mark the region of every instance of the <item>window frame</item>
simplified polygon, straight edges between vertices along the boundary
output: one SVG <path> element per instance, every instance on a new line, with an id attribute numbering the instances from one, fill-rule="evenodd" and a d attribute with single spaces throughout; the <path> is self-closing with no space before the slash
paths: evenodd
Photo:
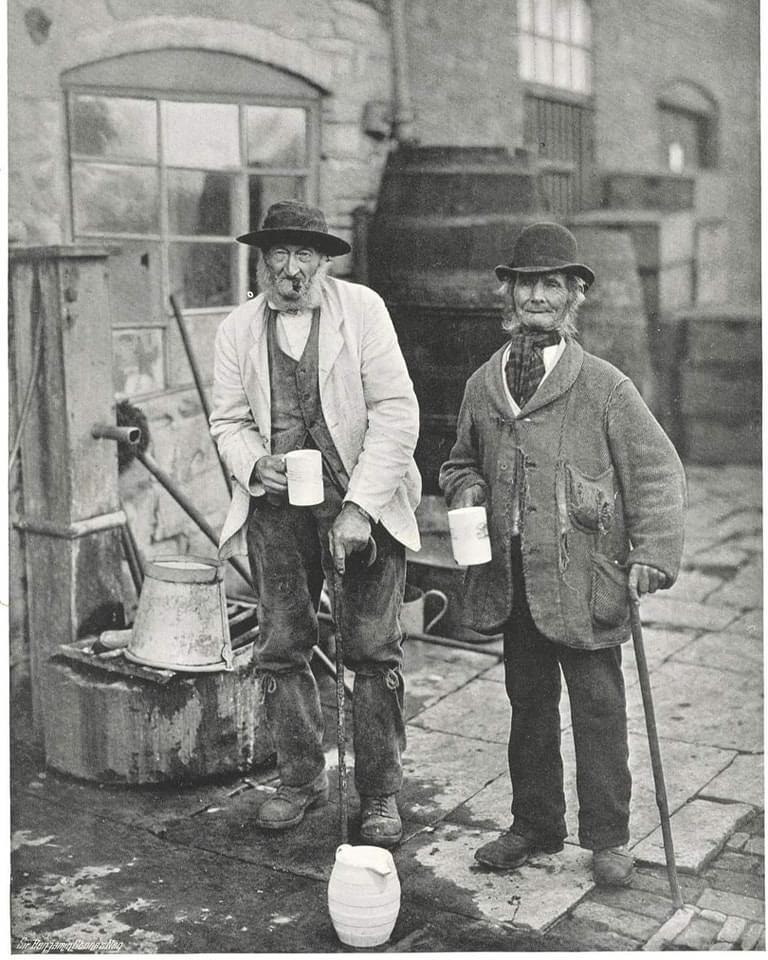
<path id="1" fill-rule="evenodd" d="M 159 244 L 161 263 L 161 315 L 167 322 L 172 316 L 170 305 L 170 244 L 175 242 L 231 244 L 234 237 L 258 226 L 248 224 L 248 178 L 253 175 L 304 177 L 305 199 L 311 203 L 318 203 L 321 153 L 321 97 L 286 96 L 195 91 L 70 82 L 63 86 L 64 100 L 70 223 L 73 241 L 100 241 L 118 245 L 123 241 L 151 241 Z M 232 236 L 170 234 L 168 220 L 168 170 L 200 170 L 200 167 L 166 166 L 163 155 L 162 120 L 162 101 L 226 104 L 238 106 L 238 130 L 241 164 L 236 168 L 210 168 L 210 172 L 234 174 L 236 202 L 232 211 Z M 159 171 L 159 234 L 77 230 L 73 178 L 74 163 L 97 163 L 103 165 L 147 167 Z M 73 101 L 78 96 L 146 100 L 154 103 L 158 155 L 154 162 L 149 163 L 121 158 L 101 158 L 72 152 L 72 135 Z M 246 107 L 300 108 L 306 110 L 306 165 L 296 167 L 253 165 L 247 163 L 247 126 Z M 237 280 L 233 304 L 184 308 L 184 313 L 192 316 L 228 312 L 246 299 L 248 292 L 248 247 L 238 244 L 236 265 Z M 158 322 L 151 317 L 147 325 Z"/>
<path id="2" fill-rule="evenodd" d="M 517 37 L 518 75 L 530 92 L 542 91 L 539 95 L 551 98 L 555 95 L 572 98 L 580 103 L 587 101 L 592 102 L 594 97 L 594 28 L 593 5 L 591 0 L 584 0 L 590 16 L 589 45 L 575 41 L 572 36 L 572 26 L 569 21 L 569 35 L 567 40 L 557 39 L 555 27 L 554 8 L 551 6 L 552 30 L 550 35 L 538 33 L 536 29 L 536 0 L 516 0 L 516 33 Z M 556 42 L 572 49 L 578 49 L 585 53 L 589 69 L 587 90 L 579 90 L 571 86 L 562 86 L 554 82 L 554 50 Z M 523 59 L 521 49 L 523 36 L 531 38 L 534 51 L 536 40 L 546 41 L 550 45 L 553 58 L 553 82 L 551 83 L 535 78 L 523 77 L 520 68 Z M 522 29 L 519 11 L 521 2 L 529 3 L 530 10 L 530 29 Z M 534 70 L 535 75 L 535 53 L 533 54 Z M 571 63 L 570 75 L 574 69 Z"/>

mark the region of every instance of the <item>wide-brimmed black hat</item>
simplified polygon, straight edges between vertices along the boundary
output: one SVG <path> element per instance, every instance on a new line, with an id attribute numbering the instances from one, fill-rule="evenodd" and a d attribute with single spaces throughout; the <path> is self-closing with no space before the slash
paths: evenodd
<path id="1" fill-rule="evenodd" d="M 515 243 L 511 261 L 507 264 L 502 264 L 495 267 L 495 273 L 499 280 L 506 280 L 518 273 L 540 273 L 558 271 L 575 274 L 581 277 L 589 287 L 594 281 L 595 276 L 592 270 L 584 264 L 578 262 L 577 242 L 573 234 L 565 227 L 557 223 L 541 222 L 530 225 L 522 230 Z"/>
<path id="2" fill-rule="evenodd" d="M 336 256 L 348 253 L 351 249 L 350 245 L 342 239 L 329 233 L 326 220 L 322 211 L 301 201 L 291 199 L 278 201 L 270 206 L 265 216 L 261 229 L 236 237 L 238 242 L 258 247 L 264 250 L 281 243 L 299 244 L 308 246 L 330 256 Z"/>

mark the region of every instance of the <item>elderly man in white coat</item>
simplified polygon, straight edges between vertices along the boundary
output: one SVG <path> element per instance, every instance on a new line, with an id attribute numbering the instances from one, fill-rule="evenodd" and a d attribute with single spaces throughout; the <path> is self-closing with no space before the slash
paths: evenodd
<path id="1" fill-rule="evenodd" d="M 221 536 L 221 557 L 247 552 L 259 600 L 260 631 L 253 650 L 265 699 L 267 725 L 274 739 L 280 783 L 277 793 L 258 808 L 255 822 L 264 829 L 281 830 L 300 823 L 308 809 L 328 800 L 321 707 L 309 660 L 318 636 L 316 612 L 324 578 L 331 579 L 334 568 L 343 576 L 340 616 L 347 664 L 355 671 L 353 706 L 355 783 L 361 798 L 361 842 L 390 847 L 401 840 L 402 826 L 396 800 L 402 781 L 401 754 L 405 744 L 401 633 L 398 618 L 405 583 L 405 548 L 420 548 L 415 512 L 422 485 L 413 457 L 418 434 L 418 405 L 389 314 L 381 298 L 367 287 L 327 276 L 330 258 L 350 251 L 347 242 L 329 233 L 323 212 L 296 200 L 282 200 L 270 206 L 261 229 L 237 239 L 260 249 L 258 296 L 235 309 L 222 323 L 216 336 L 211 431 L 233 479 L 233 499 Z M 324 501 L 316 506 L 294 506 L 288 503 L 285 454 L 310 447 L 322 454 Z M 375 543 L 375 559 L 370 566 L 362 559 L 371 538 Z"/>

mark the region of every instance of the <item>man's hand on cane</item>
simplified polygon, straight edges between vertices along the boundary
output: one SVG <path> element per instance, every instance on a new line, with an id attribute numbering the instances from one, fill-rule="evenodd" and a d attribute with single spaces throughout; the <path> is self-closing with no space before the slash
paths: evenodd
<path id="1" fill-rule="evenodd" d="M 366 513 L 354 503 L 347 500 L 335 521 L 329 533 L 330 548 L 335 568 L 340 575 L 344 575 L 347 555 L 367 549 L 371 536 L 372 525 Z"/>
<path id="2" fill-rule="evenodd" d="M 639 603 L 642 595 L 648 593 L 653 593 L 665 586 L 667 578 L 665 574 L 656 568 L 645 564 L 632 564 L 629 572 L 628 585 L 630 597 L 633 603 Z"/>

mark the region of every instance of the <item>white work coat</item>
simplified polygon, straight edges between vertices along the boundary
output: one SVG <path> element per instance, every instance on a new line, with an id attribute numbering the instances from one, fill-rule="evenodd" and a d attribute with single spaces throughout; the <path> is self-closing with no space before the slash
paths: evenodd
<path id="1" fill-rule="evenodd" d="M 318 354 L 318 372 L 320 400 L 327 427 L 350 479 L 345 499 L 354 501 L 409 549 L 418 550 L 421 544 L 414 511 L 421 497 L 421 478 L 413 458 L 419 427 L 418 404 L 388 311 L 381 297 L 366 286 L 327 277 L 321 281 L 321 305 Z M 262 484 L 250 482 L 254 465 L 260 458 L 271 453 L 271 412 L 267 333 L 267 304 L 263 294 L 237 307 L 219 326 L 215 343 L 213 402 L 209 427 L 233 481 L 232 501 L 220 536 L 220 557 L 247 554 L 245 532 L 251 497 L 265 494 Z"/>

